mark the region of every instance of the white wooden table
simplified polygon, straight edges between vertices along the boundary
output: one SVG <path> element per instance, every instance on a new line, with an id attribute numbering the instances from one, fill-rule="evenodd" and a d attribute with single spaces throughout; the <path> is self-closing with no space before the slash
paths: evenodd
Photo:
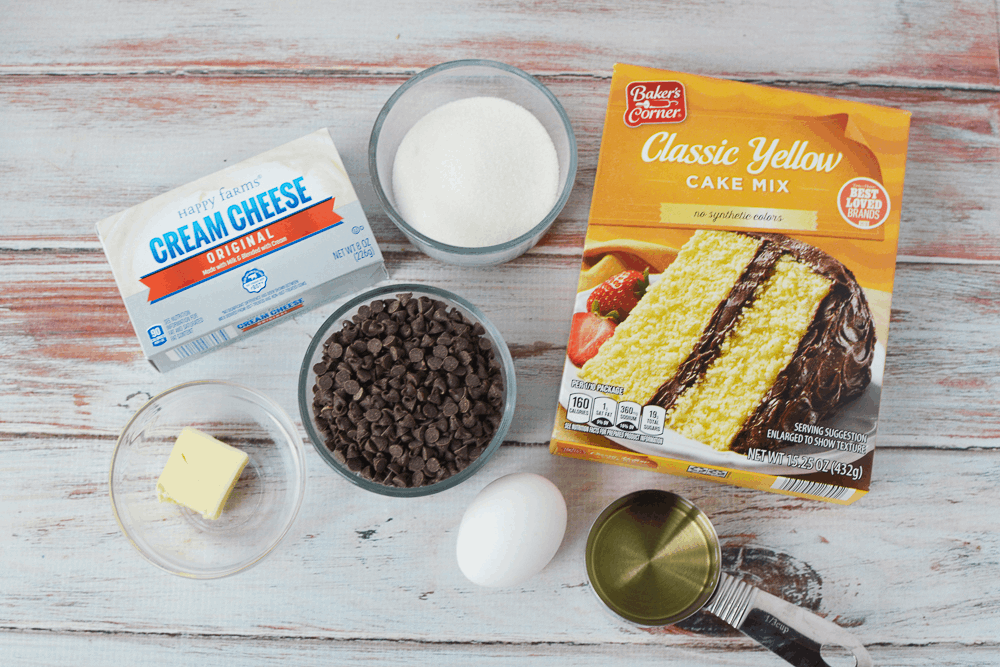
<path id="1" fill-rule="evenodd" d="M 0 2 L 0 608 L 0 665 L 266 665 L 452 664 L 457 665 L 778 665 L 780 659 L 700 616 L 661 632 L 629 628 L 604 611 L 590 590 L 583 567 L 583 544 L 591 521 L 605 504 L 634 488 L 665 487 L 689 497 L 713 516 L 728 554 L 738 555 L 767 588 L 850 629 L 868 646 L 878 665 L 996 665 L 1000 648 L 1000 76 L 996 0 L 665 2 L 466 3 L 301 1 L 278 3 Z M 896 285 L 872 492 L 850 508 L 553 457 L 547 450 L 612 66 L 617 61 L 737 79 L 909 109 L 913 114 Z M 405 502 L 363 493 L 333 473 L 309 448 L 306 500 L 287 540 L 263 563 L 234 577 L 208 582 L 169 576 L 143 561 L 117 528 L 108 499 L 107 470 L 118 431 L 147 398 L 185 380 L 216 378 L 252 385 L 296 415 L 295 376 L 309 338 L 335 304 L 301 316 L 167 374 L 157 374 L 143 359 L 93 228 L 97 219 L 323 126 L 329 126 L 376 232 L 393 279 L 438 285 L 467 296 L 499 324 L 517 360 L 518 412 L 506 446 L 474 480 L 441 494 Z M 557 223 L 536 249 L 506 266 L 479 270 L 448 267 L 417 253 L 382 214 L 370 184 L 365 153 L 372 124 L 385 99 L 410 75 L 438 62 L 471 57 L 504 60 L 537 76 L 563 101 L 578 135 L 580 166 L 575 190 Z M 562 489 L 571 511 L 567 536 L 545 572 L 514 589 L 480 589 L 463 579 L 453 556 L 456 526 L 468 502 L 491 480 L 515 470 L 545 474 Z"/>

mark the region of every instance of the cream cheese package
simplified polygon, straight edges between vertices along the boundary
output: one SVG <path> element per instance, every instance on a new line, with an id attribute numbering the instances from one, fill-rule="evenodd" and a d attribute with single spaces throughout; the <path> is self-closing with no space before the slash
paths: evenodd
<path id="1" fill-rule="evenodd" d="M 284 318 L 353 292 L 387 277 L 381 252 L 329 132 L 325 128 L 166 193 L 99 222 L 96 228 L 145 356 L 155 368 L 163 372 L 257 331 Z"/>

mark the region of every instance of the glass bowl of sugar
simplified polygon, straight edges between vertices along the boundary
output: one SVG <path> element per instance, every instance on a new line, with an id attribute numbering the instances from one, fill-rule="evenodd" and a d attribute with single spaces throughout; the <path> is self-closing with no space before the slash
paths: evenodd
<path id="1" fill-rule="evenodd" d="M 534 246 L 550 228 L 569 198 L 577 170 L 577 148 L 573 129 L 562 105 L 537 79 L 514 67 L 490 60 L 462 60 L 440 64 L 415 75 L 393 93 L 376 119 L 369 144 L 369 167 L 377 197 L 390 219 L 421 252 L 444 262 L 466 266 L 496 265 L 514 259 Z"/>

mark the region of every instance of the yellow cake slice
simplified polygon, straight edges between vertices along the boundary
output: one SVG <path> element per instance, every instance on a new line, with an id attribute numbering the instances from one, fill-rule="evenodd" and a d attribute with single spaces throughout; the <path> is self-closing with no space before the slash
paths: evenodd
<path id="1" fill-rule="evenodd" d="M 753 302 L 743 312 L 736 327 L 729 332 L 722 344 L 718 355 L 703 374 L 701 381 L 682 392 L 668 414 L 668 425 L 679 433 L 720 450 L 727 450 L 745 422 L 761 403 L 779 375 L 792 360 L 822 301 L 830 291 L 831 281 L 813 272 L 808 266 L 785 255 L 774 265 L 774 273 L 760 286 Z"/>
<path id="2" fill-rule="evenodd" d="M 616 329 L 613 337 L 602 345 L 597 355 L 585 363 L 579 374 L 580 379 L 623 387 L 624 393 L 617 398 L 646 405 L 661 386 L 676 374 L 708 327 L 719 303 L 727 297 L 758 252 L 762 241 L 749 236 L 701 229 L 687 241 L 657 283 L 651 286 L 632 312 Z"/>
<path id="3" fill-rule="evenodd" d="M 874 324 L 863 292 L 850 271 L 834 258 L 814 246 L 777 234 L 699 230 L 690 237 L 674 261 L 578 375 L 583 380 L 621 388 L 614 398 L 666 408 L 668 428 L 713 448 L 744 453 L 750 448 L 775 449 L 788 445 L 786 440 L 769 435 L 776 431 L 794 432 L 797 424 L 817 424 L 863 391 L 870 381 L 875 342 Z"/>

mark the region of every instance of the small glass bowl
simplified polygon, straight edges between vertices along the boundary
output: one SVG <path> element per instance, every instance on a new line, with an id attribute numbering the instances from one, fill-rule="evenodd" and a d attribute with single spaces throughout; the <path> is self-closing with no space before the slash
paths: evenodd
<path id="1" fill-rule="evenodd" d="M 574 184 L 577 167 L 577 147 L 574 133 L 566 112 L 552 93 L 537 80 L 520 69 L 491 60 L 460 60 L 440 64 L 415 75 L 396 90 L 383 107 L 374 124 L 369 145 L 369 169 L 377 197 L 392 222 L 424 253 L 443 262 L 465 266 L 485 266 L 504 263 L 524 253 L 536 244 L 551 226 L 567 202 Z M 392 186 L 392 172 L 397 148 L 413 125 L 431 111 L 452 101 L 479 96 L 497 97 L 511 101 L 530 111 L 546 129 L 556 149 L 559 166 L 560 192 L 550 212 L 533 228 L 524 234 L 505 243 L 484 247 L 465 247 L 446 244 L 422 234 L 407 223 L 397 209 Z"/>
<path id="2" fill-rule="evenodd" d="M 303 501 L 305 482 L 304 449 L 296 427 L 285 412 L 273 401 L 246 387 L 222 381 L 200 381 L 178 385 L 151 399 L 135 414 L 122 431 L 113 454 L 110 472 L 110 495 L 115 516 L 123 532 L 143 557 L 169 573 L 192 578 L 207 579 L 233 575 L 259 562 L 273 550 L 289 530 Z M 219 519 L 210 520 L 182 505 L 157 500 L 156 484 L 179 434 L 188 425 L 247 453 L 250 458 Z"/>
<path id="3" fill-rule="evenodd" d="M 377 286 L 352 298 L 335 311 L 320 327 L 308 346 L 300 371 L 298 392 L 300 413 L 305 429 L 316 450 L 324 461 L 353 484 L 372 492 L 393 497 L 420 497 L 440 492 L 460 484 L 481 469 L 500 447 L 512 422 L 516 404 L 516 385 L 514 364 L 508 348 L 500 333 L 477 307 L 455 294 L 435 287 L 416 284 L 399 283 Z M 369 480 L 350 470 L 333 456 L 318 428 L 312 406 L 317 377 L 314 366 L 322 361 L 324 345 L 329 337 L 341 329 L 343 322 L 352 318 L 362 305 L 367 305 L 376 300 L 391 298 L 404 293 L 411 293 L 415 299 L 424 296 L 440 301 L 464 314 L 474 323 L 481 323 L 499 361 L 501 374 L 504 384 L 504 404 L 501 420 L 490 442 L 480 456 L 462 470 L 440 481 L 424 486 L 401 488 Z"/>

